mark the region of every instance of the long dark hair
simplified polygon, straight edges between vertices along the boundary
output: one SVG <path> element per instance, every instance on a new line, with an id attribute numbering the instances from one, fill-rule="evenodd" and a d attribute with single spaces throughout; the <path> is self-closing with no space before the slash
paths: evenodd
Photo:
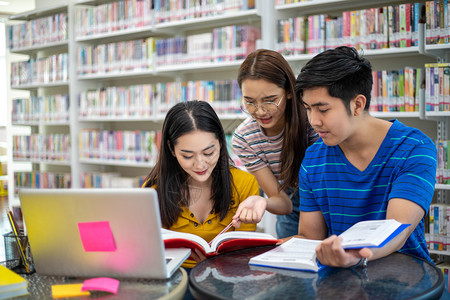
<path id="1" fill-rule="evenodd" d="M 213 209 L 214 213 L 219 214 L 220 220 L 224 219 L 228 211 L 231 200 L 232 191 L 232 182 L 230 170 L 230 158 L 227 149 L 225 135 L 221 122 L 214 110 L 207 102 L 194 100 L 176 104 L 169 110 L 163 123 L 160 153 L 156 164 L 146 179 L 145 187 L 150 187 L 154 186 L 158 192 L 162 223 L 164 227 L 168 228 L 174 224 L 182 211 L 182 206 L 188 207 L 190 199 L 188 184 L 189 175 L 180 167 L 177 159 L 172 155 L 172 151 L 177 143 L 177 139 L 181 136 L 196 130 L 214 133 L 220 144 L 220 155 L 217 163 L 211 175 L 212 179 L 211 195 L 214 202 Z"/>
<path id="2" fill-rule="evenodd" d="M 277 52 L 271 50 L 259 49 L 249 54 L 241 65 L 239 69 L 237 80 L 240 88 L 242 89 L 242 83 L 247 79 L 263 79 L 274 84 L 283 89 L 292 98 L 286 99 L 285 120 L 285 124 L 283 144 L 281 154 L 281 169 L 279 178 L 281 181 L 281 190 L 285 190 L 289 187 L 297 187 L 299 169 L 308 145 L 307 128 L 308 122 L 304 107 L 298 100 L 295 90 L 295 76 L 287 61 Z"/>

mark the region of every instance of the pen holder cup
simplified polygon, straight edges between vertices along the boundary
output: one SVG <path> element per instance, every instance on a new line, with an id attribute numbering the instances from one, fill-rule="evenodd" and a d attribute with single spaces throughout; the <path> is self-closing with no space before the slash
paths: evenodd
<path id="1" fill-rule="evenodd" d="M 34 272 L 33 262 L 29 245 L 28 238 L 26 235 L 20 235 L 16 236 L 11 232 L 3 235 L 4 239 L 5 251 L 5 266 L 9 269 L 13 270 L 17 273 L 22 274 L 30 274 Z M 18 238 L 22 247 L 26 259 L 28 264 L 29 270 L 27 271 L 24 263 L 21 258 L 20 251 L 17 244 L 17 238 Z"/>

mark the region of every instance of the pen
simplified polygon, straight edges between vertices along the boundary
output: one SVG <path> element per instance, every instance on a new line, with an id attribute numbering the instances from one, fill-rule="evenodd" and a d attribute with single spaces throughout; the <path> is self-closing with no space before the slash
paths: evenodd
<path id="1" fill-rule="evenodd" d="M 209 246 L 211 246 L 212 242 L 219 236 L 225 232 L 232 226 L 232 222 L 229 223 L 231 224 L 229 224 L 220 232 L 209 242 Z M 239 216 L 236 220 L 237 221 L 239 220 Z"/>
<path id="2" fill-rule="evenodd" d="M 18 249 L 19 254 L 23 262 L 26 272 L 30 272 L 30 269 L 28 265 L 28 261 L 26 259 L 25 253 L 20 241 L 19 237 L 19 233 L 18 230 L 15 225 L 16 224 L 13 216 L 11 211 L 9 210 L 7 210 L 7 214 L 12 230 Z"/>

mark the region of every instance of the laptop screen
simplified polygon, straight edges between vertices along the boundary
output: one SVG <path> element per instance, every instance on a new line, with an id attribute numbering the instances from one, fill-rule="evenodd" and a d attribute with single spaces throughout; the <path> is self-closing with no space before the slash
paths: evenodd
<path id="1" fill-rule="evenodd" d="M 36 271 L 41 274 L 54 275 L 80 276 L 84 277 L 101 276 L 139 278 L 168 278 L 171 273 L 167 270 L 164 246 L 161 236 L 161 224 L 156 190 L 148 188 L 142 189 L 135 189 L 23 189 L 19 193 L 23 214 Z"/>

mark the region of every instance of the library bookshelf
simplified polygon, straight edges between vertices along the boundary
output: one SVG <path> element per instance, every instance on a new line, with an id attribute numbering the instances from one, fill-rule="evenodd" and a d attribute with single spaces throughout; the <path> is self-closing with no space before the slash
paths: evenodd
<path id="1" fill-rule="evenodd" d="M 17 14 L 10 18 L 11 23 L 33 28 L 38 24 L 48 24 L 49 28 L 58 28 L 59 35 L 52 36 L 46 26 L 41 25 L 39 33 L 44 35 L 43 42 L 34 41 L 27 30 L 21 33 L 20 29 L 8 39 L 18 43 L 8 51 L 10 56 L 26 55 L 29 64 L 11 66 L 9 111 L 14 111 L 8 122 L 10 127 L 27 127 L 29 131 L 23 141 L 13 142 L 17 137 L 10 134 L 7 141 L 11 145 L 27 145 L 27 139 L 46 140 L 49 145 L 59 145 L 46 150 L 48 156 L 40 157 L 32 147 L 25 152 L 20 147 L 8 154 L 9 193 L 10 205 L 16 205 L 17 182 L 36 182 L 35 174 L 46 174 L 45 183 L 54 180 L 53 186 L 89 187 L 105 180 L 104 186 L 121 186 L 121 181 L 138 186 L 140 179 L 147 174 L 153 165 L 156 153 L 144 153 L 142 143 L 148 148 L 156 149 L 157 134 L 161 127 L 165 112 L 175 103 L 183 99 L 209 100 L 220 116 L 227 132 L 231 133 L 245 117 L 239 110 L 240 94 L 235 81 L 238 68 L 250 48 L 237 47 L 236 40 L 226 39 L 227 34 L 235 37 L 244 32 L 253 47 L 277 50 L 283 53 L 297 75 L 303 65 L 331 41 L 349 42 L 324 35 L 326 26 L 339 26 L 332 22 L 358 11 L 366 18 L 371 9 L 388 14 L 390 6 L 395 11 L 403 11 L 399 8 L 405 1 L 314 0 L 301 2 L 276 0 L 234 1 L 218 1 L 216 6 L 187 6 L 194 1 L 176 1 L 187 5 L 174 10 L 160 5 L 163 1 L 137 0 L 122 1 L 108 0 L 83 0 L 62 2 L 54 0 L 55 5 Z M 364 56 L 372 62 L 374 69 L 396 75 L 407 67 L 424 70 L 425 64 L 447 61 L 450 44 L 427 44 L 430 29 L 414 25 L 412 32 L 387 32 L 376 40 L 376 45 L 389 35 L 398 39 L 398 43 L 377 49 L 364 42 L 364 36 L 371 36 L 367 30 L 358 30 Z M 426 111 L 426 93 L 421 86 L 414 93 L 414 109 L 389 108 L 374 109 L 371 113 L 377 117 L 389 119 L 397 118 L 408 125 L 419 128 L 433 139 L 448 139 L 449 112 Z M 309 28 L 312 40 L 295 41 L 295 29 L 290 24 L 300 24 L 306 21 L 321 22 L 322 26 Z M 230 47 L 225 46 L 209 48 L 209 58 L 203 59 L 205 51 L 187 53 L 180 49 L 193 49 L 204 43 L 212 43 L 219 36 L 232 43 Z M 121 152 L 106 143 L 92 149 L 80 145 L 90 145 L 97 141 L 114 140 L 118 136 L 128 136 Z M 448 192 L 447 185 L 436 185 L 437 201 L 444 202 Z M 37 80 L 24 80 L 23 73 L 37 65 Z M 18 165 L 28 163 L 26 176 L 14 177 L 15 172 L 23 172 Z M 413 42 L 405 47 L 401 42 L 405 35 Z M 27 92 L 27 96 L 15 97 L 17 91 Z M 50 108 L 50 111 L 40 111 L 39 107 Z M 425 6 L 430 1 L 416 1 Z M 118 17 L 117 11 L 128 12 Z M 127 57 L 123 49 L 131 50 Z"/>

